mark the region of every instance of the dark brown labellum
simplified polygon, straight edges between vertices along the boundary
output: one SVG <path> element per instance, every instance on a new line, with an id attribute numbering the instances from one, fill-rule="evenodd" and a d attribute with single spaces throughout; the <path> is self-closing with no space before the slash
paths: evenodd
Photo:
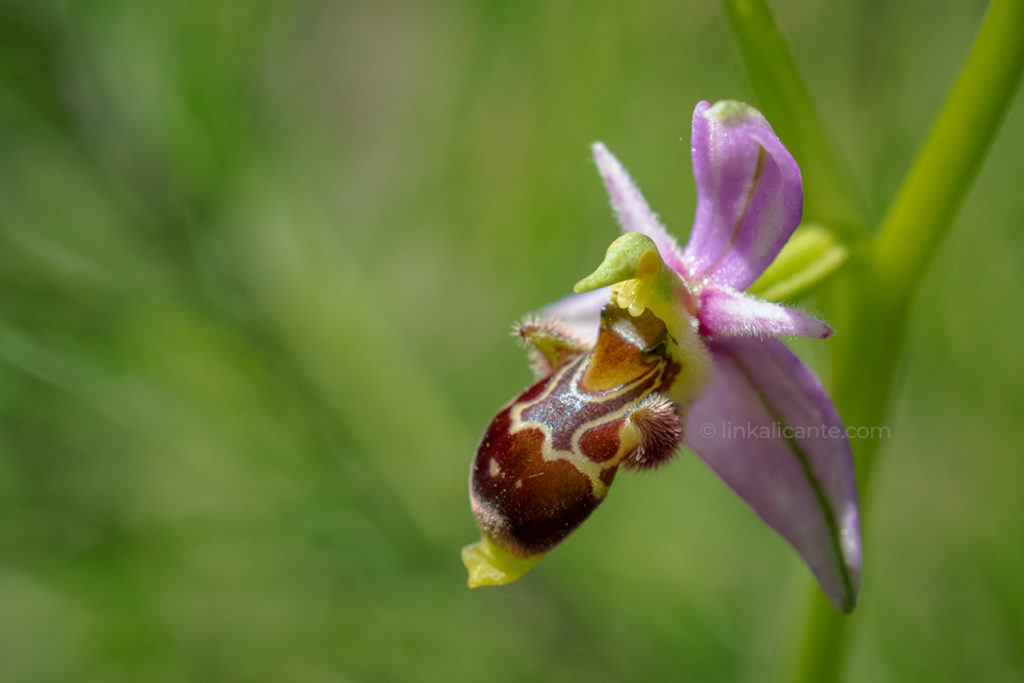
<path id="1" fill-rule="evenodd" d="M 503 408 L 488 427 L 477 450 L 470 476 L 470 493 L 473 512 L 484 536 L 511 554 L 522 559 L 547 552 L 580 525 L 603 500 L 620 464 L 641 469 L 665 461 L 680 443 L 680 420 L 673 404 L 658 393 L 671 385 L 680 365 L 668 356 L 668 335 L 664 323 L 648 311 L 636 317 L 611 304 L 603 310 L 598 343 L 590 351 L 567 350 L 548 338 L 535 346 L 552 359 L 552 371 Z"/>

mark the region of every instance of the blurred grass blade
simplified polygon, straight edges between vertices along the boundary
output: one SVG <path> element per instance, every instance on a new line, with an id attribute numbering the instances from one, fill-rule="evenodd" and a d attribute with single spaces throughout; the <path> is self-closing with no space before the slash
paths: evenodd
<path id="1" fill-rule="evenodd" d="M 835 148 L 807 89 L 799 75 L 785 40 L 781 34 L 764 0 L 724 0 L 730 23 L 761 110 L 801 167 L 805 192 L 804 218 L 822 223 L 835 230 L 847 242 L 865 231 L 868 221 L 859 187 L 851 170 Z"/>

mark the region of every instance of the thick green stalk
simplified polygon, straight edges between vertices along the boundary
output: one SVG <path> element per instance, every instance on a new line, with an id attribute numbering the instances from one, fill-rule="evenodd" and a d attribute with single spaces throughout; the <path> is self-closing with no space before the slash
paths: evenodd
<path id="1" fill-rule="evenodd" d="M 906 332 L 907 316 L 914 294 L 979 169 L 1018 88 L 1024 66 L 1024 0 L 993 0 L 965 65 L 937 121 L 885 217 L 879 235 L 846 273 L 845 319 L 841 322 L 833 351 L 834 398 L 847 424 L 862 426 L 883 424 Z M 818 586 L 811 586 L 814 595 L 809 604 L 803 636 L 803 645 L 793 680 L 818 683 L 839 680 L 847 620 L 818 595 Z M 864 440 L 854 443 L 863 516 L 870 493 L 870 482 L 878 441 Z"/>
<path id="2" fill-rule="evenodd" d="M 910 294 L 923 276 L 982 163 L 1006 112 L 1014 98 L 1024 67 L 1024 3 L 1019 0 L 993 0 L 967 61 L 937 121 L 885 217 L 876 245 L 875 255 L 880 271 L 891 287 Z"/>
<path id="3" fill-rule="evenodd" d="M 885 291 L 875 271 L 875 264 L 867 254 L 861 254 L 843 272 L 836 288 L 841 299 L 833 310 L 847 314 L 835 323 L 839 332 L 835 337 L 832 356 L 833 370 L 832 396 L 846 424 L 852 426 L 882 426 L 884 422 L 905 336 L 907 301 L 903 296 Z M 857 617 L 840 614 L 827 600 L 816 583 L 808 580 L 806 590 L 809 595 L 802 630 L 798 635 L 797 648 L 791 670 L 784 680 L 800 683 L 825 683 L 838 680 L 842 669 L 846 632 L 851 619 Z M 852 443 L 858 476 L 863 542 L 868 547 L 870 529 L 867 524 L 869 505 L 869 481 L 879 441 L 875 439 L 860 439 Z"/>

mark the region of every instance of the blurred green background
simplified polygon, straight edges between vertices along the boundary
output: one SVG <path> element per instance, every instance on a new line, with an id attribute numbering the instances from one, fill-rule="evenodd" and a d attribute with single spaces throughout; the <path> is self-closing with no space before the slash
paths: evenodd
<path id="1" fill-rule="evenodd" d="M 602 139 L 626 164 L 668 226 L 685 239 L 694 209 L 688 118 L 698 99 L 753 99 L 723 9 L 715 3 L 291 2 L 8 2 L 0 2 L 0 681 L 477 681 L 763 680 L 784 670 L 808 574 L 795 555 L 690 453 L 656 474 L 620 476 L 610 499 L 583 528 L 522 581 L 503 589 L 466 590 L 458 549 L 477 537 L 466 499 L 466 477 L 476 440 L 498 406 L 531 381 L 526 361 L 507 335 L 511 320 L 562 295 L 597 263 L 616 230 L 587 146 Z M 852 619 L 847 680 L 1016 681 L 1024 679 L 1024 414 L 1024 230 L 1024 111 L 1018 99 L 922 290 L 870 502 L 862 600 Z M 861 181 L 869 215 L 879 218 L 947 91 L 983 15 L 983 2 L 865 1 L 825 7 L 790 0 L 771 3 L 805 78 Z M 803 303 L 829 317 L 829 298 Z"/>

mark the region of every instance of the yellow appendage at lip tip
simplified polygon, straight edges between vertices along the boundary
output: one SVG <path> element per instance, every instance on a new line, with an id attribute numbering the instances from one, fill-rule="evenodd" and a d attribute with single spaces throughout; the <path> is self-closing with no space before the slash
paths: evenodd
<path id="1" fill-rule="evenodd" d="M 655 243 L 648 236 L 635 232 L 622 235 L 609 246 L 604 259 L 595 271 L 575 285 L 574 290 L 579 293 L 613 284 L 610 301 L 638 317 L 645 309 L 649 309 L 673 330 L 680 324 L 679 314 L 694 314 L 693 297 L 686 284 L 672 269 L 664 265 Z"/>
<path id="2" fill-rule="evenodd" d="M 472 588 L 491 585 L 503 585 L 517 580 L 533 567 L 544 555 L 538 555 L 524 559 L 513 556 L 484 537 L 482 540 L 464 547 L 461 552 L 461 558 L 468 571 L 468 586 Z"/>

